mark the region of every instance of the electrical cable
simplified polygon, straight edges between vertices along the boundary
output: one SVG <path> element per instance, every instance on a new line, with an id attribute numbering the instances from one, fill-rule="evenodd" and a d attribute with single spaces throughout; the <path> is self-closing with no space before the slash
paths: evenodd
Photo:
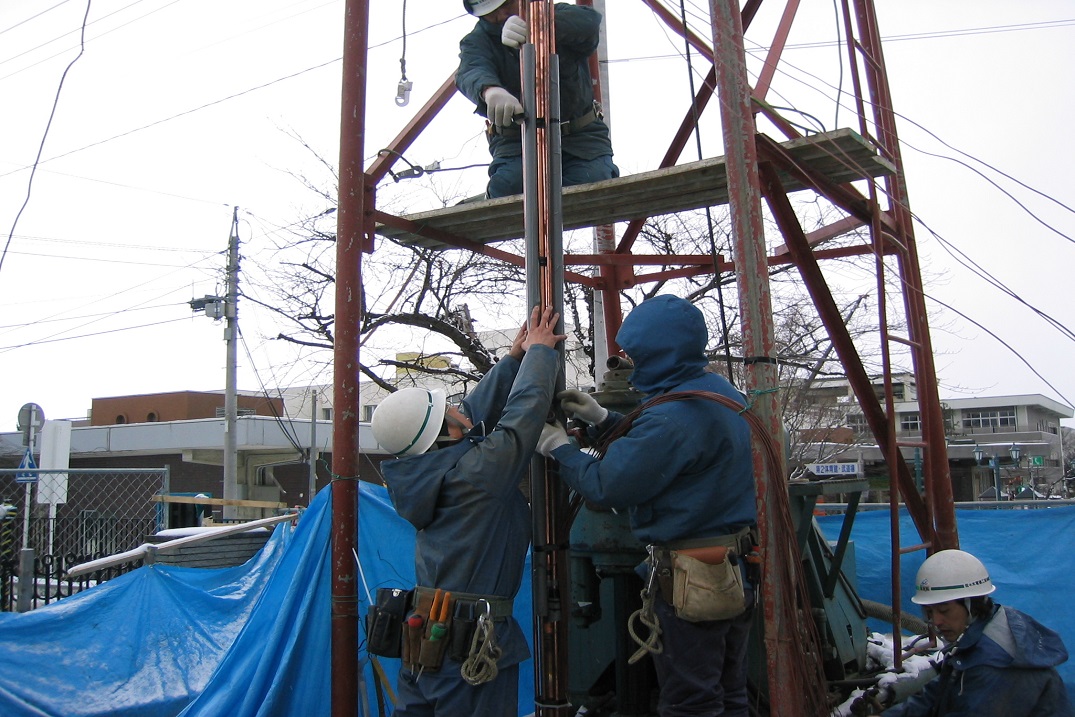
<path id="1" fill-rule="evenodd" d="M 960 252 L 968 261 L 963 261 L 953 253 L 954 247 L 946 246 L 944 240 L 925 224 L 918 215 L 905 206 L 910 215 L 940 241 L 942 245 L 957 262 L 981 277 L 993 286 L 1026 306 L 1055 328 L 1070 335 L 1071 331 L 1061 323 L 1044 312 L 1025 301 L 1008 287 L 975 264 L 976 269 L 967 264 L 971 260 L 964 253 Z M 900 139 L 901 145 L 922 153 L 955 162 L 974 172 L 991 184 L 1039 222 L 1065 239 L 1072 241 L 1070 237 L 1046 222 L 1032 212 L 1009 192 L 974 167 L 957 159 L 927 152 L 909 144 L 906 140 Z M 964 155 L 999 173 L 1026 188 L 1052 201 L 1070 212 L 1070 207 L 1055 199 L 998 170 L 991 165 L 949 145 L 929 130 L 901 114 L 891 110 L 895 116 L 905 119 L 929 134 L 947 147 Z M 837 89 L 820 78 L 789 63 L 791 67 L 817 80 L 833 89 Z M 796 81 L 803 82 L 781 69 L 782 73 Z M 892 197 L 881 187 L 878 188 L 892 201 Z M 804 83 L 819 92 L 816 85 Z M 1026 361 L 1020 355 L 1020 360 Z"/>
<path id="2" fill-rule="evenodd" d="M 173 0 L 167 5 L 157 8 L 110 29 L 90 39 L 92 41 L 103 37 L 160 11 L 171 5 L 176 4 L 180 0 Z M 25 66 L 7 75 L 0 76 L 0 81 L 7 79 L 64 54 L 74 47 L 67 47 L 50 56 Z M 0 61 L 0 65 L 37 50 L 62 38 L 75 31 L 71 31 L 19 54 L 2 61 Z M 119 9 L 107 14 L 88 24 L 90 25 L 98 23 L 144 1 L 145 0 L 137 0 Z"/>
<path id="3" fill-rule="evenodd" d="M 218 99 L 211 101 L 195 107 L 112 136 L 40 161 L 33 166 L 65 157 L 136 133 L 222 103 L 294 78 L 315 70 L 322 68 L 341 60 L 337 58 L 306 69 Z M 0 174 L 0 178 L 22 171 L 31 167 L 23 167 Z"/>
<path id="4" fill-rule="evenodd" d="M 69 2 L 69 0 L 62 0 L 54 5 L 8 27 L 0 31 L 0 35 L 17 28 L 24 24 L 44 15 L 53 10 Z"/>
<path id="5" fill-rule="evenodd" d="M 1030 304 L 1008 287 L 987 272 L 974 262 L 962 252 L 949 244 L 922 222 L 920 218 L 907 208 L 914 220 L 921 224 L 934 236 L 956 261 L 982 278 L 999 290 L 1023 304 L 1056 329 L 1069 337 L 1073 336 L 1073 332 L 1057 320 Z M 1035 214 L 1013 195 L 979 170 L 957 159 L 920 150 L 901 139 L 901 144 L 924 154 L 956 162 L 964 166 L 974 172 L 994 186 L 1037 221 L 1067 240 L 1072 241 L 1070 237 L 1046 222 Z M 912 120 L 908 120 L 925 131 L 948 148 L 984 165 L 990 169 L 999 173 L 1023 187 L 1048 199 L 1071 212 L 1070 207 L 1056 199 L 1039 191 L 1001 171 L 989 164 L 957 149 L 942 140 L 933 133 Z M 995 334 L 961 312 L 952 309 L 956 313 L 986 331 L 1000 342 L 1030 368 L 1033 373 L 1046 383 L 1052 390 L 1057 391 L 1025 358 Z M 836 102 L 839 106 L 842 91 L 841 87 L 833 87 L 837 92 Z M 793 79 L 799 81 L 781 68 L 777 69 Z M 929 298 L 950 309 L 947 305 L 929 296 Z M 893 114 L 902 118 L 907 119 L 893 110 Z M 882 186 L 881 191 L 892 200 Z M 966 261 L 955 255 L 957 251 Z M 820 79 L 810 73 L 804 73 L 810 76 Z M 842 75 L 842 58 L 841 60 L 841 79 Z M 1058 390 L 1057 395 L 1062 395 Z"/>
<path id="6" fill-rule="evenodd" d="M 1029 368 L 1033 374 L 1040 379 L 1059 396 L 1064 400 L 1065 404 L 1072 408 L 1075 408 L 1075 404 L 1053 385 L 1038 371 L 1034 367 L 1029 361 L 1012 346 L 1001 338 L 995 333 L 977 321 L 946 303 L 928 294 L 923 294 L 928 298 L 938 304 L 955 313 L 987 333 L 995 340 L 1006 348 Z"/>
<path id="7" fill-rule="evenodd" d="M 721 341 L 725 349 L 725 357 L 727 368 L 727 376 L 731 381 L 734 377 L 730 343 L 730 333 L 727 317 L 727 312 L 718 261 L 718 254 L 713 226 L 713 219 L 710 206 L 707 204 L 704 209 L 710 254 L 712 258 L 722 332 Z M 697 101 L 697 91 L 694 79 L 692 52 L 689 40 L 684 37 L 687 66 L 688 83 L 691 100 L 691 108 L 698 161 L 704 159 Z M 687 27 L 685 0 L 680 0 L 681 20 L 682 24 Z"/>
<path id="8" fill-rule="evenodd" d="M 396 105 L 402 107 L 408 105 L 413 84 L 408 79 L 406 73 L 406 46 L 407 42 L 406 19 L 406 9 L 407 1 L 403 0 L 401 13 L 402 19 L 402 47 L 400 60 L 401 74 L 401 78 L 397 86 L 397 94 L 395 99 Z"/>
<path id="9" fill-rule="evenodd" d="M 254 365 L 254 358 L 240 326 L 238 331 L 239 339 L 243 346 L 251 365 L 251 369 L 258 381 L 262 395 L 270 399 L 268 403 L 271 414 L 277 424 L 295 450 L 301 454 L 305 454 L 307 449 L 299 444 L 293 421 L 287 414 L 286 404 L 282 393 L 277 388 L 277 396 L 284 407 L 284 413 L 287 417 L 286 424 L 282 416 L 278 413 L 260 373 Z"/>
<path id="10" fill-rule="evenodd" d="M 15 217 L 3 250 L 0 254 L 0 271 L 2 271 L 3 263 L 11 243 L 17 224 L 31 197 L 33 181 L 37 167 L 40 162 L 45 143 L 55 115 L 64 81 L 71 68 L 81 57 L 84 51 L 85 41 L 85 30 L 92 0 L 87 0 L 86 8 L 82 23 L 81 44 L 78 55 L 69 63 L 62 74 L 55 93 L 52 109 L 39 145 L 35 161 L 31 168 L 31 173 L 27 183 L 25 198 Z"/>
<path id="11" fill-rule="evenodd" d="M 20 344 L 0 347 L 0 352 L 6 352 L 11 350 L 77 339 L 87 338 L 111 334 L 126 331 L 161 326 L 181 321 L 188 321 L 190 317 L 182 317 L 174 319 L 170 319 L 158 322 L 114 329 L 93 333 L 67 337 L 42 339 Z"/>

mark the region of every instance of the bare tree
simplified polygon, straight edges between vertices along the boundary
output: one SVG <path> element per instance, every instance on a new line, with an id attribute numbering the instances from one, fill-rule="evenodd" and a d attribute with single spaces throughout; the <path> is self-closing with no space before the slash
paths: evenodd
<path id="1" fill-rule="evenodd" d="M 409 345 L 408 351 L 363 351 L 360 373 L 387 391 L 396 390 L 396 375 L 434 375 L 464 390 L 494 365 L 496 352 L 473 326 L 471 306 L 500 321 L 499 330 L 512 325 L 523 314 L 524 273 L 519 267 L 472 252 L 406 246 L 382 239 L 374 252 L 364 255 L 361 337 L 363 348 L 377 347 L 376 336 L 404 328 L 432 338 Z M 848 408 L 845 402 L 823 400 L 811 391 L 816 378 L 844 375 L 828 335 L 798 275 L 789 264 L 771 268 L 770 282 L 779 370 L 779 391 L 784 420 L 792 439 L 792 456 L 801 455 L 808 444 L 816 452 L 818 443 L 846 448 Z M 316 351 L 332 348 L 334 332 L 335 193 L 302 176 L 296 178 L 330 207 L 295 224 L 277 246 L 271 262 L 262 264 L 266 279 L 255 300 L 277 315 L 282 327 L 276 339 Z M 670 292 L 688 299 L 702 310 L 710 327 L 711 360 L 738 385 L 743 385 L 741 330 L 735 278 L 731 272 L 713 271 L 643 282 L 618 293 L 626 311 L 651 296 Z M 660 256 L 709 254 L 714 260 L 731 258 L 730 224 L 726 211 L 689 213 L 655 218 L 646 223 L 633 247 L 634 253 Z M 845 325 L 866 364 L 881 372 L 874 340 L 877 319 L 862 305 L 869 300 L 856 283 L 835 281 L 835 298 L 845 306 Z M 565 289 L 564 319 L 588 364 L 581 371 L 597 378 L 604 368 L 594 366 L 594 302 L 591 288 L 570 283 Z M 815 202 L 802 206 L 802 223 L 807 231 L 832 220 L 834 209 Z M 854 274 L 872 275 L 873 257 L 835 261 L 838 279 Z M 565 236 L 565 252 L 590 253 L 591 233 L 582 231 Z M 642 276 L 676 268 L 671 264 L 638 271 Z M 510 242 L 502 247 L 521 254 L 521 242 Z"/>

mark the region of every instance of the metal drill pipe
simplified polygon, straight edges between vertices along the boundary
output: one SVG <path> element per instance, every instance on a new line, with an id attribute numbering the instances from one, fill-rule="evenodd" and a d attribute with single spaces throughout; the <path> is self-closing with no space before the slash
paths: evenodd
<path id="1" fill-rule="evenodd" d="M 553 5 L 549 2 L 532 0 L 527 7 L 531 41 L 523 49 L 522 83 L 526 113 L 523 136 L 524 182 L 524 223 L 526 230 L 527 284 L 528 306 L 551 307 L 562 315 L 563 260 L 561 239 L 562 221 L 560 208 L 561 180 L 559 125 L 558 65 L 553 51 L 555 41 Z M 541 717 L 571 708 L 566 699 L 567 661 L 566 649 L 567 641 L 566 605 L 569 598 L 569 585 L 559 529 L 565 498 L 559 478 L 543 458 L 537 455 L 531 465 L 531 499 L 533 514 L 533 587 L 535 620 L 535 714 Z M 562 350 L 558 389 L 563 385 Z M 562 332 L 562 318 L 557 328 Z"/>

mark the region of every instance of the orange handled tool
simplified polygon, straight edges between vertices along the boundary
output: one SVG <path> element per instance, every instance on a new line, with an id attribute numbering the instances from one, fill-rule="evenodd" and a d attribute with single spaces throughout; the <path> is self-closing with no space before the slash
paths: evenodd
<path id="1" fill-rule="evenodd" d="M 447 591 L 444 594 L 441 604 L 441 609 L 436 622 L 446 623 L 449 617 L 449 612 L 451 592 Z"/>
<path id="2" fill-rule="evenodd" d="M 443 597 L 443 590 L 436 588 L 429 614 L 430 622 L 436 622 L 440 611 L 441 604 Z"/>

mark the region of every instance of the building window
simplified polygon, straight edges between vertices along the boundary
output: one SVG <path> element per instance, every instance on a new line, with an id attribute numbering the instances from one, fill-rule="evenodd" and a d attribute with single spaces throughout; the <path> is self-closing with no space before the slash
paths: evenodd
<path id="1" fill-rule="evenodd" d="M 921 432 L 921 422 L 920 413 L 916 412 L 907 413 L 901 414 L 900 419 L 900 426 L 902 431 L 911 432 Z"/>
<path id="2" fill-rule="evenodd" d="M 371 421 L 376 408 L 376 404 L 368 404 L 362 406 L 362 421 L 367 422 Z"/>
<path id="3" fill-rule="evenodd" d="M 125 424 L 127 423 L 127 419 L 125 415 L 121 414 L 115 417 L 115 424 Z"/>
<path id="4" fill-rule="evenodd" d="M 158 422 L 158 414 L 152 411 L 147 414 L 146 421 L 149 422 Z"/>
<path id="5" fill-rule="evenodd" d="M 333 419 L 333 409 L 330 407 L 323 407 L 321 410 L 321 420 L 330 421 Z"/>
<path id="6" fill-rule="evenodd" d="M 236 415 L 239 416 L 251 416 L 255 415 L 255 409 L 247 408 L 237 408 Z M 225 418 L 225 407 L 217 407 L 215 410 L 215 418 Z"/>
<path id="7" fill-rule="evenodd" d="M 1007 427 L 1014 428 L 1016 424 L 1016 412 L 1014 407 L 1003 407 L 995 409 L 988 409 L 976 411 L 964 411 L 962 419 L 964 428 L 994 428 Z"/>
<path id="8" fill-rule="evenodd" d="M 868 426 L 864 414 L 847 414 L 845 419 L 847 426 L 851 428 L 856 433 L 864 433 L 868 431 Z"/>

